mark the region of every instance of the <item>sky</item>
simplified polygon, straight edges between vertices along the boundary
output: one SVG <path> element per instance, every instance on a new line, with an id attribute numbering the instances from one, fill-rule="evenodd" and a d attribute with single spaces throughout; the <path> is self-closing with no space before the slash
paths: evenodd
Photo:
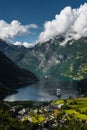
<path id="1" fill-rule="evenodd" d="M 60 14 L 61 10 L 63 10 L 68 6 L 69 6 L 73 9 L 80 8 L 80 5 L 82 5 L 86 2 L 87 2 L 86 0 L 0 0 L 0 37 L 1 39 L 10 40 L 12 41 L 10 42 L 15 42 L 15 44 L 19 44 L 24 43 L 26 46 L 28 42 L 29 43 L 35 42 L 37 40 L 43 42 L 45 38 L 47 40 L 55 34 L 56 36 L 57 32 L 59 35 L 59 33 L 58 29 L 56 34 L 53 30 L 53 34 L 48 35 L 47 32 L 48 32 L 53 28 L 54 31 L 54 24 L 52 28 L 53 19 L 55 21 L 60 21 L 58 20 L 60 19 L 55 17 L 62 14 Z M 70 11 L 70 9 L 65 9 L 68 11 L 63 11 L 64 13 Z M 51 26 L 49 30 L 47 26 Z M 73 12 L 72 10 L 71 13 Z M 50 25 L 49 23 L 50 21 Z M 55 25 L 56 27 L 56 24 Z"/>

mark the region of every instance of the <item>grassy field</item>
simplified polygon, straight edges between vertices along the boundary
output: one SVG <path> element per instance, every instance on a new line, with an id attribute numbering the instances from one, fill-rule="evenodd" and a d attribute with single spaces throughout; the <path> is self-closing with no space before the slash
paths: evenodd
<path id="1" fill-rule="evenodd" d="M 34 115 L 36 114 L 32 115 L 31 114 L 31 118 L 33 122 L 34 123 L 39 123 L 45 120 L 45 118 L 41 115 L 36 115 L 38 114 Z"/>
<path id="2" fill-rule="evenodd" d="M 75 99 L 70 99 L 63 101 L 65 100 L 59 100 L 54 102 L 54 104 L 59 105 L 60 104 L 64 104 L 63 111 L 67 114 L 72 115 L 74 118 L 85 119 L 83 120 L 87 119 L 87 98 L 73 98 Z"/>

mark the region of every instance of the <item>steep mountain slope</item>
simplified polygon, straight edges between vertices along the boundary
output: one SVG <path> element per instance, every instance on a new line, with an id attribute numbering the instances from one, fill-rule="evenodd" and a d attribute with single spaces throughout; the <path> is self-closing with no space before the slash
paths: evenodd
<path id="1" fill-rule="evenodd" d="M 64 38 L 62 37 L 56 37 L 43 44 L 37 44 L 34 48 L 28 49 L 27 49 L 23 47 L 14 46 L 11 48 L 15 50 L 14 51 L 10 49 L 4 49 L 4 53 L 7 55 L 15 62 L 20 66 L 27 69 L 27 70 L 31 70 L 32 72 L 36 73 L 37 76 L 44 76 L 53 77 L 57 77 L 60 75 L 72 78 L 76 80 L 79 80 L 85 78 L 83 77 L 87 77 L 87 53 L 86 55 L 87 49 L 87 38 L 82 38 L 76 41 L 68 41 L 66 45 L 64 46 L 60 46 L 60 42 L 61 44 L 64 40 Z M 1 43 L 0 45 L 1 47 Z"/>
<path id="2" fill-rule="evenodd" d="M 10 43 L 8 43 L 4 41 L 3 42 L 0 38 L 0 51 L 7 55 L 9 57 L 11 57 L 11 59 L 15 59 L 15 62 L 19 62 L 18 61 L 22 59 L 20 58 L 24 58 L 22 57 L 26 54 L 27 50 L 25 47 L 21 46 L 16 46 Z"/>
<path id="3" fill-rule="evenodd" d="M 13 90 L 21 86 L 22 86 L 34 83 L 38 80 L 34 74 L 25 70 L 20 68 L 8 58 L 2 53 L 0 51 L 0 98 L 2 94 L 3 96 L 8 94 L 9 90 Z"/>

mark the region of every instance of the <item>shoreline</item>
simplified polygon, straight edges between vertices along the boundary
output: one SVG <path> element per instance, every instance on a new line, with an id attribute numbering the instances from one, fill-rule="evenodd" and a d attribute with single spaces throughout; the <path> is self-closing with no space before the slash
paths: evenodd
<path id="1" fill-rule="evenodd" d="M 29 83 L 31 82 L 27 83 L 25 83 L 21 85 L 21 84 L 16 86 L 16 88 L 14 85 L 14 89 L 11 89 L 7 87 L 6 89 L 8 89 L 8 93 L 4 94 L 1 98 L 1 94 L 0 97 L 1 101 L 4 101 L 6 98 L 7 97 L 11 95 L 19 93 L 18 92 L 18 90 L 16 89 L 24 88 L 28 85 L 32 85 L 37 83 L 39 81 L 32 81 L 34 82 Z"/>

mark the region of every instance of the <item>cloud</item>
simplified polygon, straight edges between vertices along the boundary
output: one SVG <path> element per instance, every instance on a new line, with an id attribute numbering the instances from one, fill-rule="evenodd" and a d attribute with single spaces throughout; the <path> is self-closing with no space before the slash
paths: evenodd
<path id="1" fill-rule="evenodd" d="M 27 42 L 23 42 L 23 43 L 18 41 L 14 43 L 11 43 L 16 46 L 24 46 L 26 48 L 30 48 L 34 47 L 37 43 L 38 42 L 31 43 Z"/>
<path id="2" fill-rule="evenodd" d="M 25 42 L 23 43 L 18 41 L 14 43 L 12 40 L 14 38 L 18 36 L 21 36 L 32 33 L 30 31 L 30 29 L 35 29 L 39 27 L 35 24 L 23 25 L 19 22 L 20 21 L 14 20 L 10 23 L 5 22 L 7 21 L 1 20 L 0 21 L 0 39 L 4 40 L 8 42 L 10 42 L 15 45 L 21 45 L 19 46 L 23 45 L 23 46 L 28 48 L 32 47 L 37 43 L 32 44 L 34 43 L 29 44 L 31 43 Z"/>
<path id="3" fill-rule="evenodd" d="M 0 21 L 0 39 L 7 41 L 9 40 L 9 41 L 18 36 L 23 36 L 23 35 L 31 33 L 30 30 L 31 29 L 36 29 L 38 26 L 35 24 L 26 25 L 22 25 L 19 21 L 15 20 L 14 20 L 10 23 L 5 22 L 7 21 L 1 20 Z M 15 43 L 18 44 L 18 42 Z M 21 42 L 20 43 L 21 45 Z"/>
<path id="4" fill-rule="evenodd" d="M 55 17 L 56 18 L 51 21 L 46 21 L 44 24 L 44 31 L 40 33 L 38 40 L 38 42 L 42 43 L 47 41 L 55 36 L 62 35 L 66 38 L 68 39 L 69 37 L 69 41 L 71 39 L 78 39 L 82 37 L 86 37 L 87 35 L 87 3 L 84 3 L 84 5 L 82 5 L 78 8 L 77 9 L 73 9 L 69 6 L 66 7 L 62 10 L 61 10 L 60 14 L 56 14 Z"/>

